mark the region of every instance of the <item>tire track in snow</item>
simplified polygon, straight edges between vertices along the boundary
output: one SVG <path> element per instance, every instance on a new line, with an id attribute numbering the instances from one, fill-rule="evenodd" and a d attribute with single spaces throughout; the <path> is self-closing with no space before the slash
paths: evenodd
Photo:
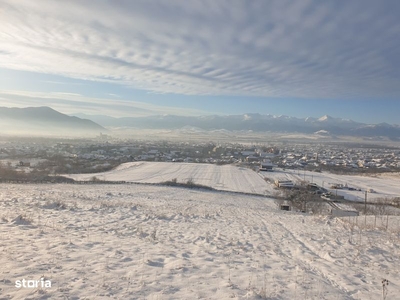
<path id="1" fill-rule="evenodd" d="M 296 261 L 292 252 L 291 247 L 287 247 L 287 249 L 291 255 L 290 256 L 286 254 L 281 251 L 284 255 L 284 256 L 300 263 L 301 266 L 305 269 L 320 276 L 326 280 L 330 285 L 339 290 L 347 296 L 350 297 L 349 292 L 346 288 L 334 279 L 327 273 L 322 270 L 316 266 L 298 256 Z M 313 250 L 304 242 L 298 238 L 279 221 L 274 223 L 274 225 L 277 225 L 279 229 L 283 231 L 290 236 L 292 242 L 293 240 L 302 247 L 300 248 L 306 250 L 313 256 L 317 259 L 325 261 L 327 260 L 321 256 Z M 325 266 L 327 269 L 332 268 L 332 264 L 329 266 Z M 318 264 L 322 263 L 320 260 Z"/>
<path id="2" fill-rule="evenodd" d="M 325 272 L 316 266 L 312 266 L 310 263 L 293 253 L 292 249 L 299 249 L 292 242 L 286 246 L 282 241 L 284 239 L 294 242 L 300 246 L 300 249 L 306 250 L 312 256 L 317 259 L 326 260 L 309 247 L 309 246 L 298 238 L 279 221 L 272 222 L 274 220 L 270 218 L 271 222 L 267 222 L 264 220 L 266 216 L 265 216 L 259 212 L 251 210 L 251 214 L 244 218 L 248 220 L 252 220 L 254 225 L 254 220 L 261 220 L 258 222 L 265 230 L 263 231 L 267 236 L 266 240 L 268 240 L 272 243 L 272 247 L 265 246 L 266 249 L 270 249 L 285 261 L 289 260 L 300 266 L 302 269 L 323 279 L 324 282 L 338 291 L 342 299 L 352 299 L 352 297 L 347 289 Z M 289 240 L 285 235 L 285 234 L 291 238 Z M 280 232 L 284 232 L 283 234 L 279 234 Z M 331 267 L 327 266 L 327 270 Z"/>

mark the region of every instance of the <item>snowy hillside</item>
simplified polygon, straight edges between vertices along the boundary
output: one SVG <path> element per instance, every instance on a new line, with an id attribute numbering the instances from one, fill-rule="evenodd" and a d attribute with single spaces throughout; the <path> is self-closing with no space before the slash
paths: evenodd
<path id="1" fill-rule="evenodd" d="M 400 291 L 398 266 L 400 265 L 399 219 L 391 215 L 386 229 L 386 218 L 379 219 L 374 226 L 363 227 L 364 217 L 335 219 L 278 211 L 273 200 L 264 197 L 248 196 L 222 192 L 199 191 L 167 187 L 136 185 L 14 185 L 2 184 L 0 192 L 0 266 L 0 299 L 9 299 L 233 299 L 381 299 L 383 278 L 389 280 L 387 299 L 395 299 Z M 51 280 L 52 288 L 15 288 L 15 280 Z"/>
<path id="2" fill-rule="evenodd" d="M 94 176 L 101 180 L 114 181 L 121 181 L 147 183 L 159 183 L 171 180 L 176 178 L 178 182 L 185 182 L 191 179 L 197 184 L 208 186 L 220 190 L 260 194 L 265 194 L 267 190 L 271 188 L 257 173 L 250 169 L 227 165 L 221 166 L 210 164 L 178 163 L 156 162 L 135 162 L 122 164 L 112 171 L 102 173 L 90 174 L 74 174 L 68 176 L 76 180 L 89 180 Z"/>

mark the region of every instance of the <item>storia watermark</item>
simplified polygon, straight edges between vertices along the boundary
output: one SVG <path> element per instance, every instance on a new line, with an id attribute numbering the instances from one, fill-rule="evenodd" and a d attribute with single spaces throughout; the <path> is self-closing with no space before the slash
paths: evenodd
<path id="1" fill-rule="evenodd" d="M 44 278 L 40 278 L 40 280 L 25 280 L 27 279 L 17 280 L 15 282 L 15 287 L 18 288 L 51 288 L 51 281 L 49 280 L 45 280 Z"/>

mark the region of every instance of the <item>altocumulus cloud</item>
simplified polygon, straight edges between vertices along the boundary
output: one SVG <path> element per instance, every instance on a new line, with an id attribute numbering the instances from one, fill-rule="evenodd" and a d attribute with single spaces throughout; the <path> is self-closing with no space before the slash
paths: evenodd
<path id="1" fill-rule="evenodd" d="M 43 92 L 5 91 L 0 91 L 0 106 L 9 106 L 11 100 L 14 107 L 41 106 L 49 106 L 54 107 L 64 113 L 73 114 L 77 112 L 91 114 L 103 114 L 105 110 L 111 115 L 116 117 L 135 116 L 164 115 L 162 114 L 187 115 L 185 116 L 206 115 L 210 113 L 200 110 L 185 108 L 178 108 L 164 106 L 129 100 L 104 98 L 96 98 L 86 97 L 79 94 L 60 92 Z"/>
<path id="2" fill-rule="evenodd" d="M 316 0 L 236 1 L 232 0 L 176 1 L 172 0 L 158 1 L 108 1 L 2 0 L 0 4 L 0 67 L 54 74 L 89 80 L 113 82 L 158 93 L 171 93 L 191 95 L 231 95 L 275 97 L 333 98 L 338 97 L 398 97 L 400 93 L 400 60 L 398 56 L 400 41 L 399 1 L 386 1 L 364 0 L 354 1 Z"/>

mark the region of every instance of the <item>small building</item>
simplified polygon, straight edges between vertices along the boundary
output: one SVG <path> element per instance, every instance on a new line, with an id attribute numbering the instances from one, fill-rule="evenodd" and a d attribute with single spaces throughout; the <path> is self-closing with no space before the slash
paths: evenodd
<path id="1" fill-rule="evenodd" d="M 249 162 L 256 162 L 260 160 L 260 158 L 256 156 L 252 155 L 250 155 L 246 157 L 246 161 Z"/>
<path id="2" fill-rule="evenodd" d="M 149 155 L 155 155 L 159 154 L 159 151 L 157 149 L 154 149 L 150 150 L 146 153 Z"/>
<path id="3" fill-rule="evenodd" d="M 259 170 L 262 171 L 273 171 L 273 164 L 269 161 L 263 161 L 260 165 L 260 166 Z"/>
<path id="4" fill-rule="evenodd" d="M 245 157 L 250 156 L 255 156 L 256 154 L 256 152 L 251 150 L 250 151 L 248 150 L 244 150 L 246 151 L 242 151 L 241 154 L 241 155 Z"/>
<path id="5" fill-rule="evenodd" d="M 282 188 L 293 188 L 294 186 L 294 185 L 293 181 L 289 180 L 275 180 L 275 182 L 274 182 L 277 187 Z"/>

